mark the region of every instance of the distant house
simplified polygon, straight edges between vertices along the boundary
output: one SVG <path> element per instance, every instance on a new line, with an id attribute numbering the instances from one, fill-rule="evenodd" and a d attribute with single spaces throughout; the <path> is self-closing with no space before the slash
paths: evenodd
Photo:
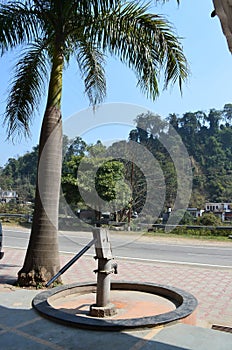
<path id="1" fill-rule="evenodd" d="M 211 212 L 220 217 L 222 221 L 226 221 L 224 220 L 231 221 L 232 219 L 232 203 L 224 202 L 217 203 L 209 202 L 205 204 L 205 211 L 207 212 Z"/>
<path id="2" fill-rule="evenodd" d="M 18 195 L 16 191 L 8 190 L 5 191 L 5 190 L 0 189 L 0 202 L 3 203 L 16 202 L 18 201 Z"/>
<path id="3" fill-rule="evenodd" d="M 201 217 L 204 211 L 203 209 L 193 208 L 189 207 L 191 208 L 187 208 L 187 212 L 191 214 L 194 218 Z"/>
<path id="4" fill-rule="evenodd" d="M 232 204 L 230 203 L 214 203 L 210 202 L 205 204 L 205 210 L 208 212 L 215 212 L 213 213 L 220 212 L 230 212 L 232 209 Z"/>

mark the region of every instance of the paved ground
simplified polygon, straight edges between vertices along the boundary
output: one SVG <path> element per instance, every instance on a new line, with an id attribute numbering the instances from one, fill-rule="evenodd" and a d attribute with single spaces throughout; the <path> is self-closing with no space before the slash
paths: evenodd
<path id="1" fill-rule="evenodd" d="M 25 250 L 4 248 L 5 256 L 0 262 L 0 348 L 5 350 L 22 349 L 68 349 L 92 349 L 99 350 L 104 348 L 138 350 L 138 349 L 177 350 L 184 349 L 209 350 L 213 349 L 224 350 L 232 350 L 232 337 L 231 333 L 211 330 L 212 324 L 232 328 L 232 269 L 220 269 L 181 265 L 145 263 L 122 260 L 118 261 L 118 275 L 113 275 L 115 280 L 150 282 L 174 286 L 185 290 L 193 294 L 198 300 L 199 304 L 197 312 L 197 328 L 185 325 L 175 325 L 162 329 L 155 329 L 116 333 L 109 332 L 105 333 L 70 328 L 65 326 L 56 324 L 39 316 L 31 307 L 31 300 L 39 291 L 21 289 L 13 286 L 18 272 L 23 263 Z M 64 284 L 79 282 L 95 281 L 96 277 L 93 271 L 96 267 L 96 261 L 91 257 L 83 257 L 62 275 Z M 61 266 L 71 259 L 73 255 L 65 254 L 61 256 Z"/>
<path id="2" fill-rule="evenodd" d="M 210 328 L 214 324 L 228 326 L 232 327 L 232 269 L 220 269 L 181 265 L 150 263 L 120 260 L 118 263 L 118 275 L 113 275 L 113 280 L 123 280 L 145 282 L 150 282 L 174 286 L 185 290 L 193 294 L 198 300 L 197 320 L 199 325 Z M 96 267 L 96 261 L 91 257 L 84 256 L 62 275 L 63 282 L 66 284 L 78 282 L 95 281 L 96 277 L 93 271 Z M 0 283 L 13 283 L 16 279 L 17 273 L 22 265 L 25 254 L 25 250 L 10 249 L 4 248 L 5 256 L 0 262 L 1 268 Z M 61 267 L 74 256 L 66 254 L 61 256 Z"/>

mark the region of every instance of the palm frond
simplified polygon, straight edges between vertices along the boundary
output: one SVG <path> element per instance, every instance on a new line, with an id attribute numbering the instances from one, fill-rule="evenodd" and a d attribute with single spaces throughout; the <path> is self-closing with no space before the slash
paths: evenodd
<path id="1" fill-rule="evenodd" d="M 95 106 L 103 101 L 106 94 L 106 84 L 104 67 L 105 59 L 104 54 L 99 50 L 92 43 L 85 41 L 80 41 L 78 46 L 77 55 L 77 59 L 78 65 L 82 75 L 83 80 L 84 78 L 85 91 L 88 96 L 91 105 Z"/>
<path id="2" fill-rule="evenodd" d="M 183 81 L 187 80 L 188 74 L 189 76 L 189 71 L 187 61 L 183 53 L 183 51 L 180 44 L 179 43 L 177 38 L 170 37 L 167 32 L 165 39 L 168 43 L 166 51 L 164 54 L 165 58 L 165 81 L 164 88 L 166 89 L 170 81 L 174 85 L 177 81 L 179 84 L 179 88 L 182 93 L 182 89 Z"/>
<path id="3" fill-rule="evenodd" d="M 44 80 L 47 76 L 47 57 L 44 51 L 44 42 L 38 42 L 29 46 L 26 52 L 22 56 L 16 65 L 16 69 L 8 99 L 4 117 L 4 123 L 7 127 L 8 138 L 18 136 L 23 133 L 26 137 L 30 135 L 29 127 L 33 116 L 39 104 L 42 92 Z"/>
<path id="4" fill-rule="evenodd" d="M 30 42 L 34 37 L 38 35 L 39 26 L 38 25 L 38 20 L 36 17 L 36 13 L 25 3 L 20 2 L 16 1 L 12 1 L 5 4 L 0 4 L 0 47 L 1 55 L 6 51 L 16 46 L 25 42 Z"/>
<path id="5" fill-rule="evenodd" d="M 110 9 L 112 10 L 121 4 L 126 2 L 126 0 L 88 0 L 84 1 L 79 1 L 78 8 L 81 14 L 86 14 L 90 15 L 91 14 L 95 16 L 93 17 L 98 17 L 100 14 L 105 12 L 109 10 Z"/>
<path id="6" fill-rule="evenodd" d="M 175 83 L 178 79 L 180 90 L 182 86 L 182 82 L 186 80 L 188 73 L 187 61 L 183 53 L 181 44 L 174 34 L 174 30 L 167 20 L 160 16 L 147 13 L 148 6 L 140 6 L 135 2 L 131 2 L 127 4 L 119 7 L 115 10 L 106 14 L 97 20 L 94 21 L 91 34 L 94 38 L 95 42 L 102 46 L 105 51 L 109 50 L 111 54 L 117 56 L 131 68 L 135 71 L 138 79 L 138 84 L 142 90 L 150 97 L 155 99 L 159 93 L 158 84 L 160 72 L 164 71 L 165 76 L 164 89 L 171 83 Z"/>

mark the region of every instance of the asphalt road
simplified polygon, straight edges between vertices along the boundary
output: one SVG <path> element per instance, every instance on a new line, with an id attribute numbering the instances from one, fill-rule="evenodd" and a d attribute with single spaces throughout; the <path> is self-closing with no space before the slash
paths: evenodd
<path id="1" fill-rule="evenodd" d="M 218 267 L 232 268 L 232 241 L 229 241 L 224 244 L 202 242 L 196 241 L 196 243 L 187 240 L 173 243 L 171 239 L 160 240 L 159 237 L 149 238 L 143 237 L 139 234 L 122 234 L 117 232 L 109 234 L 112 246 L 113 254 L 117 259 L 133 259 L 145 261 L 163 262 L 185 264 Z M 92 236 L 91 232 L 71 232 L 61 231 L 59 234 L 59 243 L 60 251 L 73 254 L 78 253 L 88 242 L 92 240 Z M 25 229 L 3 228 L 3 251 L 5 247 L 27 249 L 30 231 Z M 93 246 L 86 254 L 95 255 Z"/>

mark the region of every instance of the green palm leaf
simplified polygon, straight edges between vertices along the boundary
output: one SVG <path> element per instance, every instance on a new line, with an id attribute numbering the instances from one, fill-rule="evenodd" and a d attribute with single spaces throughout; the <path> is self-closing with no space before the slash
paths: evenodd
<path id="1" fill-rule="evenodd" d="M 104 67 L 105 61 L 105 57 L 103 53 L 96 47 L 91 43 L 87 42 L 80 43 L 77 55 L 77 60 L 79 68 L 81 72 L 85 87 L 85 92 L 87 93 L 90 103 L 94 106 L 99 103 L 103 102 L 104 98 L 106 94 L 106 84 Z"/>
<path id="2" fill-rule="evenodd" d="M 44 87 L 44 78 L 47 77 L 47 57 L 44 50 L 44 42 L 38 42 L 29 46 L 17 64 L 13 81 L 12 81 L 5 113 L 5 125 L 7 122 L 8 130 L 8 137 L 18 135 L 22 132 L 26 136 L 30 134 L 30 130 L 29 126 L 36 109 L 37 109 L 41 98 Z"/>
<path id="3" fill-rule="evenodd" d="M 138 6 L 136 2 L 131 2 L 123 6 L 119 6 L 115 10 L 100 16 L 89 28 L 91 37 L 94 38 L 95 43 L 102 47 L 105 52 L 109 51 L 113 55 L 117 56 L 131 68 L 135 71 L 138 79 L 138 84 L 143 92 L 153 99 L 155 99 L 159 93 L 158 82 L 161 70 L 164 70 L 165 76 L 164 89 L 171 83 L 175 83 L 178 79 L 180 88 L 182 87 L 182 82 L 187 78 L 188 72 L 187 63 L 180 43 L 173 33 L 173 29 L 167 21 L 160 16 L 147 13 L 148 6 Z"/>
<path id="4" fill-rule="evenodd" d="M 0 4 L 0 44 L 1 56 L 6 51 L 15 47 L 20 44 L 24 42 L 29 42 L 33 40 L 34 36 L 38 34 L 38 21 L 36 17 L 36 13 L 32 9 L 22 2 L 13 1 L 6 4 Z"/>

